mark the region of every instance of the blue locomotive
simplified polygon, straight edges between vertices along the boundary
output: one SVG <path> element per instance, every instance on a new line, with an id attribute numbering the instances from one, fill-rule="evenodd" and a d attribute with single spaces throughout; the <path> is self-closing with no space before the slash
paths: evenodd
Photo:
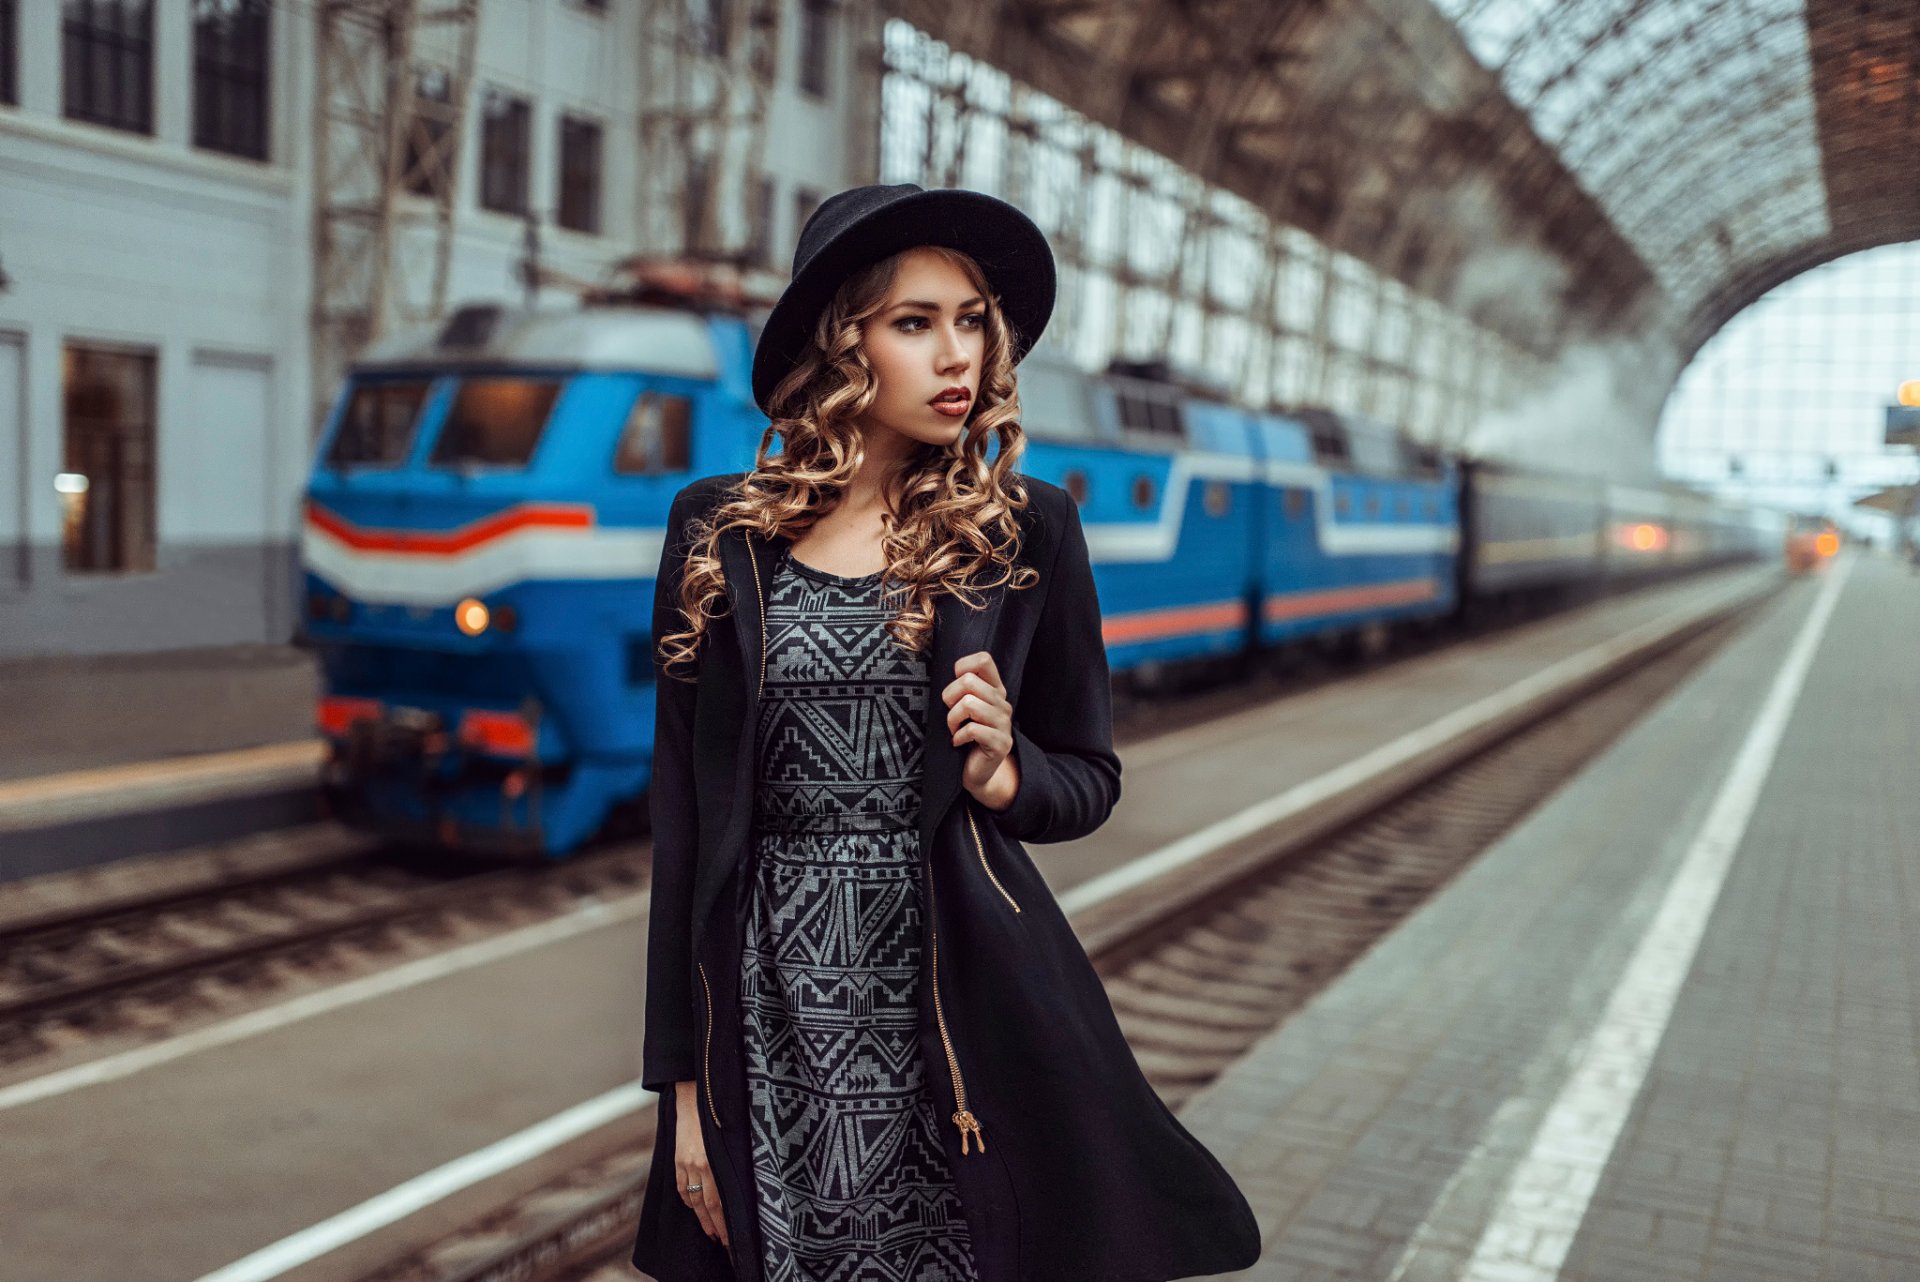
<path id="1" fill-rule="evenodd" d="M 752 403 L 748 374 L 760 312 L 693 290 L 555 312 L 468 305 L 437 328 L 373 347 L 348 372 L 321 438 L 306 493 L 302 535 L 305 640 L 319 653 L 325 685 L 316 720 L 331 746 L 326 789 L 341 817 L 381 832 L 475 850 L 565 856 L 610 821 L 633 814 L 650 778 L 652 581 L 671 497 L 694 477 L 749 468 L 767 421 Z M 1066 487 L 1081 505 L 1115 674 L 1146 681 L 1179 665 L 1233 658 L 1299 639 L 1365 636 L 1448 617 L 1468 599 L 1693 566 L 1780 544 L 1749 518 L 1679 491 L 1610 491 L 1606 483 L 1517 473 L 1444 457 L 1379 424 L 1324 411 L 1258 412 L 1165 365 L 1118 365 L 1098 376 L 1036 355 L 1020 371 L 1028 472 Z"/>

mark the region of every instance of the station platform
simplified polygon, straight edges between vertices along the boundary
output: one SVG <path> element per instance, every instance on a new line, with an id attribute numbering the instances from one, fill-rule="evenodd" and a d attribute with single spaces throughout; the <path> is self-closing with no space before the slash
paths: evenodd
<path id="1" fill-rule="evenodd" d="M 311 654 L 290 646 L 253 645 L 121 655 L 0 661 L 0 769 L 0 885 L 109 866 L 134 857 L 176 851 L 273 827 L 311 821 L 320 813 L 313 784 L 324 754 L 311 725 L 319 677 Z"/>
<path id="2" fill-rule="evenodd" d="M 10 1206 L 9 1263 L 27 1277 L 341 1280 L 365 1275 L 582 1161 L 646 1135 L 651 1098 L 634 1084 L 640 1061 L 647 895 L 643 892 L 334 987 L 313 987 L 251 1012 L 130 1045 L 87 1045 L 64 1058 L 0 1073 L 0 1116 L 12 1160 L 0 1164 L 0 1204 Z M 1625 594 L 1120 747 L 1126 784 L 1113 816 L 1091 837 L 1031 850 L 1084 940 L 1099 933 L 1103 912 L 1166 873 L 1264 847 L 1293 824 L 1326 822 L 1373 787 L 1603 674 L 1635 653 L 1737 608 L 1803 600 L 1810 584 L 1785 587 L 1777 566 L 1737 567 Z M 1271 1176 L 1235 1142 L 1214 1141 L 1254 1192 Z"/>
<path id="3" fill-rule="evenodd" d="M 312 655 L 292 646 L 249 645 L 120 655 L 0 660 L 0 703 L 10 714 L 0 720 L 0 781 L 16 781 L 201 754 L 222 753 L 310 738 L 319 677 Z"/>
<path id="4" fill-rule="evenodd" d="M 1920 629 L 1920 582 L 1891 560 L 1853 553 L 1774 597 L 1724 650 L 1309 1004 L 1188 1103 L 1181 1117 L 1223 1159 L 1253 1203 L 1266 1242 L 1260 1265 L 1236 1276 L 1266 1282 L 1340 1278 L 1401 1282 L 1788 1282 L 1920 1278 L 1920 951 L 1919 669 L 1910 656 Z"/>

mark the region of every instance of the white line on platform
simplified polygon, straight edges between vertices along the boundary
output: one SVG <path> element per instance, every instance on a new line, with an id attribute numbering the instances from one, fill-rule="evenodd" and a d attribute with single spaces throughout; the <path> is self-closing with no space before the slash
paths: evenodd
<path id="1" fill-rule="evenodd" d="M 612 925 L 645 916 L 651 896 L 647 892 L 592 904 L 550 921 L 417 960 L 157 1042 L 0 1088 L 0 1112 L 86 1087 L 125 1078 L 149 1068 L 283 1027 L 376 997 L 380 997 Z"/>
<path id="2" fill-rule="evenodd" d="M 519 1167 L 595 1129 L 652 1105 L 656 1095 L 638 1084 L 621 1086 L 477 1151 L 444 1164 L 334 1216 L 201 1277 L 197 1282 L 267 1282 L 499 1173 Z"/>
<path id="3" fill-rule="evenodd" d="M 1581 1042 L 1565 1084 L 1550 1105 L 1461 1275 L 1462 1282 L 1552 1282 L 1557 1278 L 1666 1029 L 1707 924 L 1775 760 L 1788 723 L 1853 562 L 1850 557 L 1834 565 L 1661 902 L 1593 1031 Z"/>
<path id="4" fill-rule="evenodd" d="M 1513 684 L 1375 748 L 1349 762 L 1205 826 L 1142 857 L 1086 881 L 1057 897 L 1062 909 L 1070 918 L 1212 855 L 1216 851 L 1302 813 L 1380 773 L 1390 771 L 1561 686 L 1599 670 L 1643 644 L 1750 592 L 1750 585 L 1739 584 L 1716 596 L 1707 608 L 1693 603 L 1556 662 Z"/>

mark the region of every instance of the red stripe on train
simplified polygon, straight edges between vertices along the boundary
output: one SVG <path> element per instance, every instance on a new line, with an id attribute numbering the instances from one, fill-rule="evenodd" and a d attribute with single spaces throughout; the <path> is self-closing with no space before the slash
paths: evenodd
<path id="1" fill-rule="evenodd" d="M 1391 583 L 1292 593 L 1267 599 L 1262 613 L 1267 621 L 1294 619 L 1320 614 L 1335 614 L 1373 607 L 1430 600 L 1437 596 L 1437 585 L 1432 578 Z M 1103 621 L 1103 639 L 1108 645 L 1158 639 L 1185 634 L 1238 628 L 1245 625 L 1245 605 L 1237 601 L 1220 601 L 1112 616 Z"/>
<path id="2" fill-rule="evenodd" d="M 1365 608 L 1396 604 L 1404 604 L 1433 599 L 1437 594 L 1437 583 L 1429 578 L 1374 585 L 1294 593 L 1268 598 L 1262 611 L 1266 621 L 1294 619 L 1313 615 L 1342 613 Z"/>
<path id="3" fill-rule="evenodd" d="M 593 528 L 595 517 L 593 506 L 574 504 L 521 504 L 460 527 L 446 531 L 375 529 L 356 526 L 315 503 L 309 502 L 306 512 L 306 524 L 357 550 L 400 553 L 427 556 L 449 556 L 463 553 L 488 542 L 527 528 L 582 530 Z"/>

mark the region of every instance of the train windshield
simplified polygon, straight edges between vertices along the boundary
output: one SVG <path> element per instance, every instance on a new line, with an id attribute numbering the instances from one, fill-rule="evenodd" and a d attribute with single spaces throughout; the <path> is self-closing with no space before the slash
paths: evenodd
<path id="1" fill-rule="evenodd" d="M 545 429 L 561 387 L 559 378 L 518 376 L 476 376 L 462 381 L 430 457 L 433 465 L 475 465 L 499 467 L 524 467 L 529 461 Z"/>
<path id="2" fill-rule="evenodd" d="M 361 382 L 355 386 L 325 460 L 331 466 L 389 466 L 401 463 L 409 452 L 430 385 L 428 380 L 380 380 Z"/>

